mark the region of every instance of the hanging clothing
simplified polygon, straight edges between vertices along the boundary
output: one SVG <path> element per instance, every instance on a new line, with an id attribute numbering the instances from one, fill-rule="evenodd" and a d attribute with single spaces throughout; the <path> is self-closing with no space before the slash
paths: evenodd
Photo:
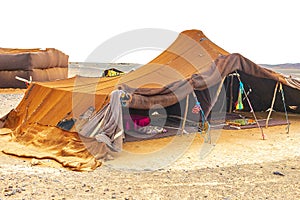
<path id="1" fill-rule="evenodd" d="M 105 106 L 92 118 L 87 123 L 83 125 L 82 129 L 78 132 L 82 135 L 86 137 L 93 137 L 99 142 L 103 142 L 114 151 L 119 152 L 122 150 L 122 146 L 124 137 L 124 132 L 122 114 L 122 106 L 120 100 L 120 98 L 125 92 L 121 90 L 114 90 L 110 95 L 110 103 Z"/>

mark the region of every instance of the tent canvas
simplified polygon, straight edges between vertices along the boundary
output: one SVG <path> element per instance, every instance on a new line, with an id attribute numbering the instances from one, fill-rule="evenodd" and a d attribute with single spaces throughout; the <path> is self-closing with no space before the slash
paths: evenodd
<path id="1" fill-rule="evenodd" d="M 13 129 L 12 140 L 35 150 L 33 151 L 10 149 L 3 150 L 9 154 L 30 157 L 38 157 L 35 152 L 42 150 L 43 154 L 38 156 L 56 159 L 65 166 L 75 170 L 84 170 L 93 169 L 101 164 L 96 159 L 106 156 L 109 149 L 104 143 L 100 143 L 94 138 L 83 137 L 78 134 L 79 130 L 74 126 L 68 131 L 60 129 L 56 125 L 64 119 L 76 119 L 75 124 L 82 122 L 79 117 L 93 105 L 95 111 L 94 115 L 102 111 L 105 106 L 109 105 L 110 95 L 117 88 L 132 94 L 132 100 L 129 105 L 129 109 L 146 110 L 156 105 L 163 107 L 173 106 L 195 91 L 197 97 L 201 102 L 205 115 L 208 116 L 218 99 L 219 93 L 219 86 L 227 83 L 229 74 L 238 72 L 245 85 L 250 85 L 253 91 L 249 96 L 256 111 L 266 110 L 271 104 L 274 88 L 277 82 L 282 83 L 285 93 L 287 106 L 300 106 L 300 81 L 261 67 L 239 54 L 230 54 L 212 42 L 199 30 L 189 30 L 181 33 L 171 46 L 150 62 L 134 71 L 122 76 L 97 78 L 82 77 L 78 76 L 69 79 L 50 82 L 36 82 L 31 84 L 20 104 L 1 120 L 4 127 Z M 274 106 L 274 110 L 282 110 L 282 104 L 279 100 Z M 89 121 L 83 123 L 88 127 Z"/>

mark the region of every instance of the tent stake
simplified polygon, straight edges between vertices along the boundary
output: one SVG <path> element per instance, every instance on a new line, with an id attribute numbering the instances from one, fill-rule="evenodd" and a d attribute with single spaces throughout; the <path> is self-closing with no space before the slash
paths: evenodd
<path id="1" fill-rule="evenodd" d="M 269 111 L 266 121 L 266 128 L 268 128 L 268 125 L 271 114 L 273 110 L 274 105 L 276 97 L 278 85 L 278 83 L 277 81 L 275 88 L 272 101 L 271 106 L 269 109 Z"/>

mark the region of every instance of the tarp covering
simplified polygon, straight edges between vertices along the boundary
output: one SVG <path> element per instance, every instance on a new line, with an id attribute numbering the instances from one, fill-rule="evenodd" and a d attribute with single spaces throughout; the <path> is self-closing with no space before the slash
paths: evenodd
<path id="1" fill-rule="evenodd" d="M 0 88 L 24 88 L 27 86 L 22 82 L 15 79 L 15 75 L 16 76 L 29 80 L 31 75 L 33 81 L 52 81 L 58 79 L 66 79 L 68 75 L 68 56 L 62 52 L 56 49 L 52 48 L 48 48 L 44 50 L 40 49 L 22 49 L 0 48 Z"/>
<path id="2" fill-rule="evenodd" d="M 258 96 L 266 98 L 256 99 L 254 107 L 270 107 L 274 86 L 278 80 L 284 85 L 287 105 L 300 105 L 299 81 L 274 72 L 261 67 L 239 54 L 230 54 L 213 43 L 199 30 L 189 30 L 181 33 L 173 44 L 152 61 L 136 70 L 125 75 L 116 77 L 90 78 L 78 76 L 70 79 L 44 83 L 38 82 L 31 85 L 20 104 L 6 116 L 2 119 L 5 127 L 13 129 L 12 140 L 27 146 L 33 146 L 37 148 L 47 149 L 48 156 L 54 159 L 59 156 L 58 162 L 64 163 L 67 159 L 63 158 L 65 153 L 69 157 L 80 157 L 78 162 L 82 163 L 90 161 L 94 156 L 99 157 L 106 155 L 108 150 L 104 143 L 97 143 L 96 138 L 88 138 L 99 152 L 92 152 L 79 147 L 81 154 L 77 154 L 77 147 L 86 144 L 78 139 L 78 130 L 76 124 L 80 124 L 80 116 L 91 107 L 95 109 L 93 116 L 109 103 L 111 91 L 119 88 L 124 90 L 132 95 L 132 100 L 129 106 L 135 109 L 147 109 L 156 104 L 166 107 L 173 105 L 195 90 L 202 104 L 206 114 L 210 113 L 218 94 L 216 89 L 213 94 L 209 94 L 208 89 L 216 87 L 231 73 L 236 71 L 240 73 L 243 81 L 247 84 L 253 84 L 255 88 L 264 85 L 264 90 L 258 89 L 250 94 L 249 98 Z M 64 119 L 74 119 L 75 124 L 69 132 L 63 131 L 55 126 Z M 62 149 L 61 143 L 66 143 L 66 139 L 60 135 L 68 135 L 68 140 L 74 140 L 78 143 L 64 148 L 64 155 L 60 153 Z M 11 154 L 22 156 L 25 150 L 10 150 Z M 49 142 L 44 142 L 41 138 L 47 138 Z M 95 169 L 97 161 L 95 165 L 90 167 Z"/>

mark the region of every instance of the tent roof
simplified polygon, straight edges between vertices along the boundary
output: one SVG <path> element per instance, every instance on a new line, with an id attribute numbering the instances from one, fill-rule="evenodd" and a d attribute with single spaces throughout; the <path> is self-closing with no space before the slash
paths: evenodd
<path id="1" fill-rule="evenodd" d="M 238 54 L 230 54 L 212 42 L 200 30 L 188 30 L 180 33 L 177 39 L 162 53 L 147 64 L 134 71 L 122 76 L 114 77 L 92 78 L 77 76 L 69 79 L 50 82 L 41 82 L 33 83 L 26 93 L 25 97 L 15 110 L 10 113 L 6 122 L 7 126 L 17 128 L 25 119 L 29 123 L 37 123 L 54 126 L 61 120 L 66 117 L 77 117 L 92 105 L 97 111 L 109 102 L 109 94 L 114 90 L 118 88 L 122 88 L 132 94 L 133 98 L 130 107 L 140 109 L 147 109 L 156 104 L 159 104 L 165 107 L 172 105 L 183 99 L 194 90 L 204 90 L 213 86 L 219 83 L 229 74 L 237 70 L 254 77 L 279 81 L 288 86 L 298 90 L 300 87 L 299 81 L 284 76 L 259 66 L 249 60 Z M 213 105 L 209 105 L 207 112 L 209 112 Z"/>
<path id="2" fill-rule="evenodd" d="M 181 79 L 185 79 L 191 77 L 193 74 L 198 73 L 205 67 L 209 67 L 218 56 L 223 55 L 228 55 L 230 54 L 212 42 L 204 35 L 202 31 L 196 30 L 188 30 L 182 32 L 170 47 L 169 47 L 158 56 L 147 64 L 134 71 L 129 73 L 124 76 L 118 77 L 89 78 L 85 78 L 81 77 L 79 82 L 73 78 L 54 82 L 38 83 L 46 87 L 55 88 L 67 91 L 71 91 L 75 88 L 82 88 L 82 92 L 101 93 L 105 93 L 109 94 L 114 89 L 116 85 L 126 84 L 130 87 L 155 88 L 160 88 L 168 85 Z M 98 84 L 94 91 L 90 91 L 88 88 L 92 84 Z M 160 80 L 158 82 L 154 80 Z"/>
<path id="3" fill-rule="evenodd" d="M 211 65 L 216 58 L 221 55 L 228 55 L 229 53 L 212 42 L 204 35 L 202 31 L 196 30 L 189 30 L 181 32 L 177 39 L 164 51 L 161 54 L 145 65 L 133 72 L 128 74 L 121 79 L 120 83 L 128 85 L 130 87 L 137 88 L 141 87 L 146 88 L 160 88 L 168 85 L 181 79 L 186 79 L 190 77 L 194 74 L 203 72 L 203 70 Z"/>

